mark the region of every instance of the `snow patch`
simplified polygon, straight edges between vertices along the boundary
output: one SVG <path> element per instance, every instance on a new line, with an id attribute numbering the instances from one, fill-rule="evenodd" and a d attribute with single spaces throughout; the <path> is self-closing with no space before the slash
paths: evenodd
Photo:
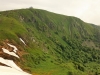
<path id="1" fill-rule="evenodd" d="M 10 67 L 19 71 L 23 71 L 11 60 L 8 60 L 1 57 L 0 58 L 0 62 L 7 65 L 7 66 L 11 66 Z"/>
<path id="2" fill-rule="evenodd" d="M 8 52 L 10 51 L 4 48 L 2 48 L 3 52 L 16 57 L 18 58 L 20 57 L 13 52 Z"/>
<path id="3" fill-rule="evenodd" d="M 21 38 L 19 38 L 21 42 L 25 44 L 26 45 L 25 41 Z"/>
<path id="4" fill-rule="evenodd" d="M 15 54 L 17 50 L 18 50 L 16 46 L 9 44 L 8 43 L 9 46 L 14 48 L 13 52 L 14 50 Z"/>
<path id="5" fill-rule="evenodd" d="M 9 67 L 1 66 L 0 67 L 0 75 L 32 75 L 25 72 L 21 71 L 19 71 L 17 70 Z"/>
<path id="6" fill-rule="evenodd" d="M 0 66 L 0 75 L 32 75 L 30 74 L 29 74 L 23 71 L 11 60 L 7 60 L 1 57 L 0 58 L 0 62 L 7 65 L 7 66 L 11 66 L 10 67 L 2 66 Z"/>

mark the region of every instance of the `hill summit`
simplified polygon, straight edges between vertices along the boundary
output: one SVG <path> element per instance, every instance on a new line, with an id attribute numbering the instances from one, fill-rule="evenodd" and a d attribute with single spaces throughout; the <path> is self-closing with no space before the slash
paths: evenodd
<path id="1" fill-rule="evenodd" d="M 18 69 L 19 69 L 24 72 L 23 73 L 27 74 L 29 73 L 35 75 L 99 75 L 100 71 L 100 26 L 97 26 L 93 24 L 86 23 L 78 18 L 75 17 L 62 15 L 53 13 L 43 10 L 31 8 L 26 8 L 28 9 L 23 9 L 6 11 L 0 12 L 0 64 L 1 66 L 5 66 L 8 68 L 12 67 L 12 65 L 16 65 Z M 11 65 L 7 64 L 6 64 L 3 62 L 1 60 L 7 61 L 5 60 L 10 60 L 14 63 L 13 64 Z M 1 69 L 0 72 L 1 74 Z"/>

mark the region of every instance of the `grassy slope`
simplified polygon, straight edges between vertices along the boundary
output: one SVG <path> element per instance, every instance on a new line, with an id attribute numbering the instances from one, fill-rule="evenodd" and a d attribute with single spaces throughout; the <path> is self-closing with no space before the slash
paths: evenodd
<path id="1" fill-rule="evenodd" d="M 100 28 L 98 28 L 98 27 L 84 22 L 77 18 L 68 16 L 61 15 L 49 12 L 43 10 L 28 8 L 30 9 L 25 9 L 15 10 L 0 12 L 0 40 L 3 41 L 6 39 L 8 39 L 14 43 L 15 41 L 17 46 L 18 45 L 19 45 L 21 49 L 25 50 L 25 51 L 30 54 L 23 55 L 23 57 L 26 61 L 21 60 L 20 62 L 22 65 L 23 69 L 30 69 L 32 73 L 37 73 L 40 75 L 78 75 L 83 74 L 81 75 L 94 74 L 99 73 L 99 62 L 100 56 L 99 58 L 100 50 L 100 41 L 99 43 L 100 37 Z M 27 45 L 26 47 L 21 43 L 19 39 L 20 37 L 25 41 Z M 95 45 L 93 47 L 89 43 L 89 47 L 87 42 L 91 42 Z M 35 43 L 34 41 L 35 39 Z M 96 69 L 95 67 L 96 65 Z"/>

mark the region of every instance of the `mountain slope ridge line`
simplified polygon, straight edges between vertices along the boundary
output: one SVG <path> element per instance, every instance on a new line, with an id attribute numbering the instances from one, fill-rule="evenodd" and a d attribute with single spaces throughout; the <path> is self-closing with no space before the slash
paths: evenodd
<path id="1" fill-rule="evenodd" d="M 97 26 L 93 24 L 86 23 L 81 20 L 80 19 L 75 17 L 67 16 L 62 15 L 53 13 L 43 10 L 31 8 L 26 8 L 28 9 L 23 9 L 7 11 L 0 12 L 0 37 L 0 56 L 4 56 L 5 58 L 9 58 L 11 59 L 25 71 L 34 75 L 34 74 L 43 75 L 88 75 L 90 74 L 95 75 L 100 73 L 100 66 L 99 64 L 100 60 L 99 54 L 100 56 L 100 26 Z M 2 54 L 2 47 L 9 50 L 10 51 L 12 51 L 12 47 L 14 49 L 13 51 L 17 54 L 19 55 L 20 59 L 14 58 L 10 58 L 8 55 Z M 9 47 L 5 44 L 10 43 Z M 19 49 L 16 50 L 15 47 Z M 13 45 L 15 46 L 10 46 Z"/>

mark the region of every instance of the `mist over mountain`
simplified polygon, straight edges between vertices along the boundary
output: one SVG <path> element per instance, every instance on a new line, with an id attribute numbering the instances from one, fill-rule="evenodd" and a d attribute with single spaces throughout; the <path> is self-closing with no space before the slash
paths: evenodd
<path id="1" fill-rule="evenodd" d="M 31 75 L 29 74 L 36 75 L 99 75 L 100 73 L 100 26 L 97 26 L 93 24 L 86 23 L 78 18 L 71 16 L 67 16 L 50 12 L 49 12 L 45 10 L 35 9 L 31 7 L 30 8 L 24 9 L 13 10 L 0 12 L 0 58 L 1 56 L 0 62 L 1 68 L 4 67 L 5 71 L 3 69 L 3 72 L 9 72 L 5 70 L 13 68 L 12 75 L 14 75 L 18 73 L 21 75 Z M 2 75 L 6 75 L 7 74 L 3 74 L 1 69 L 0 72 Z M 12 66 L 10 62 L 11 62 L 16 66 Z M 9 62 L 9 64 L 6 63 Z M 17 71 L 14 70 L 18 69 L 17 70 Z M 3 60 L 4 62 L 1 61 Z"/>

